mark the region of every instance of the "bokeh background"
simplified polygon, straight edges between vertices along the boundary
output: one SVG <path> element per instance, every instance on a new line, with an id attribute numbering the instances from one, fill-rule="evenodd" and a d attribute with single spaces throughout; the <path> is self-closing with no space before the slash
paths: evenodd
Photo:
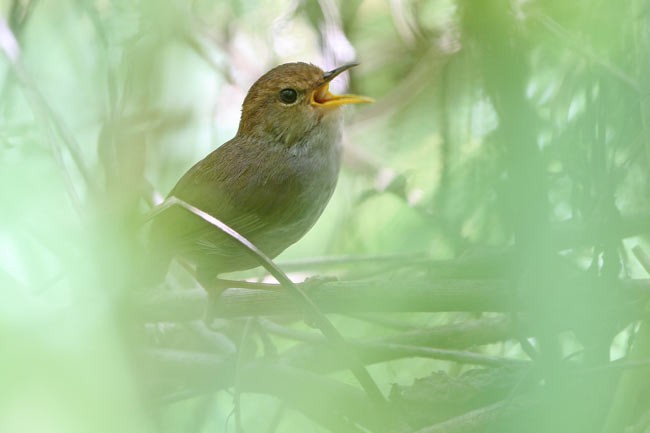
<path id="1" fill-rule="evenodd" d="M 1 0 L 0 13 L 0 432 L 498 432 L 650 432 L 650 337 L 648 329 L 650 199 L 650 20 L 647 1 L 540 0 Z M 201 321 L 206 298 L 186 268 L 174 264 L 163 286 L 142 290 L 136 264 L 144 251 L 145 215 L 195 162 L 235 134 L 245 91 L 263 72 L 282 62 L 307 61 L 328 69 L 356 59 L 361 65 L 335 81 L 332 88 L 375 97 L 375 105 L 350 107 L 346 114 L 344 166 L 336 193 L 321 220 L 307 236 L 275 261 L 297 283 L 311 276 L 336 277 L 308 291 L 349 344 L 343 348 L 326 341 L 286 291 L 227 290 L 220 316 L 209 328 Z M 372 398 L 356 379 L 364 367 L 383 396 Z M 258 269 L 232 278 L 273 281 Z"/>

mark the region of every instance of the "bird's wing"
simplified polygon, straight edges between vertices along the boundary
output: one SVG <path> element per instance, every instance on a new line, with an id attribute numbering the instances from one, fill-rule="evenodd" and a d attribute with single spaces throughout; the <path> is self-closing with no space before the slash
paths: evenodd
<path id="1" fill-rule="evenodd" d="M 249 161 L 255 160 L 237 154 L 237 141 L 231 140 L 194 165 L 179 181 L 170 194 L 202 210 L 220 220 L 239 233 L 254 241 L 257 233 L 263 232 L 274 220 L 274 213 L 278 208 L 275 197 L 271 194 L 259 194 L 259 188 L 249 188 L 242 178 L 249 182 L 256 177 L 252 172 L 258 169 Z M 203 253 L 222 255 L 231 253 L 224 250 L 222 241 L 227 236 L 197 216 L 182 208 L 175 206 L 164 211 L 154 219 L 150 237 L 152 248 L 170 250 L 172 254 L 191 255 Z M 255 195 L 247 193 L 247 189 L 257 191 Z"/>

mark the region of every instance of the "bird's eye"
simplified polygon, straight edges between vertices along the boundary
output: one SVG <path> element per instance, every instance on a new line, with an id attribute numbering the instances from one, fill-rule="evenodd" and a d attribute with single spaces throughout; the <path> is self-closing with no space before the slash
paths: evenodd
<path id="1" fill-rule="evenodd" d="M 281 101 L 286 104 L 291 104 L 295 103 L 298 97 L 297 91 L 291 88 L 285 88 L 280 91 L 279 96 Z"/>

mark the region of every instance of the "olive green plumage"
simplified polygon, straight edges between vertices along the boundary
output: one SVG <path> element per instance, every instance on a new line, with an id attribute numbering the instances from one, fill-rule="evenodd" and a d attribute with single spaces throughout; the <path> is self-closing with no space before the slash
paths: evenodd
<path id="1" fill-rule="evenodd" d="M 334 96 L 327 89 L 327 82 L 349 66 L 327 73 L 315 66 L 304 63 L 291 63 L 278 66 L 265 74 L 251 87 L 243 104 L 241 121 L 236 136 L 193 166 L 179 181 L 170 193 L 222 221 L 247 238 L 272 259 L 303 236 L 319 218 L 331 196 L 337 183 L 341 156 L 341 126 L 340 105 L 368 101 L 352 95 Z M 150 252 L 164 268 L 172 257 L 177 256 L 195 265 L 201 283 L 206 284 L 219 274 L 254 267 L 259 264 L 231 238 L 198 217 L 178 207 L 171 207 L 154 219 L 150 236 Z"/>

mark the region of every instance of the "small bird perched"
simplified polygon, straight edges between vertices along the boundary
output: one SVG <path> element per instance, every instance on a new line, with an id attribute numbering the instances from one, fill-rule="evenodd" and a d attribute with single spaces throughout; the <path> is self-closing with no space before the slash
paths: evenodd
<path id="1" fill-rule="evenodd" d="M 341 105 L 372 102 L 370 98 L 353 95 L 333 95 L 329 90 L 330 80 L 357 64 L 348 64 L 327 72 L 313 65 L 304 63 L 288 63 L 276 67 L 265 74 L 252 85 L 243 103 L 241 118 L 236 136 L 193 166 L 179 181 L 170 194 L 214 216 L 248 239 L 270 258 L 275 257 L 302 237 L 316 222 L 331 197 L 338 179 L 341 155 Z M 236 241 L 195 215 L 174 205 L 153 219 L 150 236 L 151 254 L 157 258 L 158 266 L 166 269 L 172 257 L 179 257 L 195 265 L 197 279 L 207 290 L 219 274 L 255 267 L 259 265 Z"/>

